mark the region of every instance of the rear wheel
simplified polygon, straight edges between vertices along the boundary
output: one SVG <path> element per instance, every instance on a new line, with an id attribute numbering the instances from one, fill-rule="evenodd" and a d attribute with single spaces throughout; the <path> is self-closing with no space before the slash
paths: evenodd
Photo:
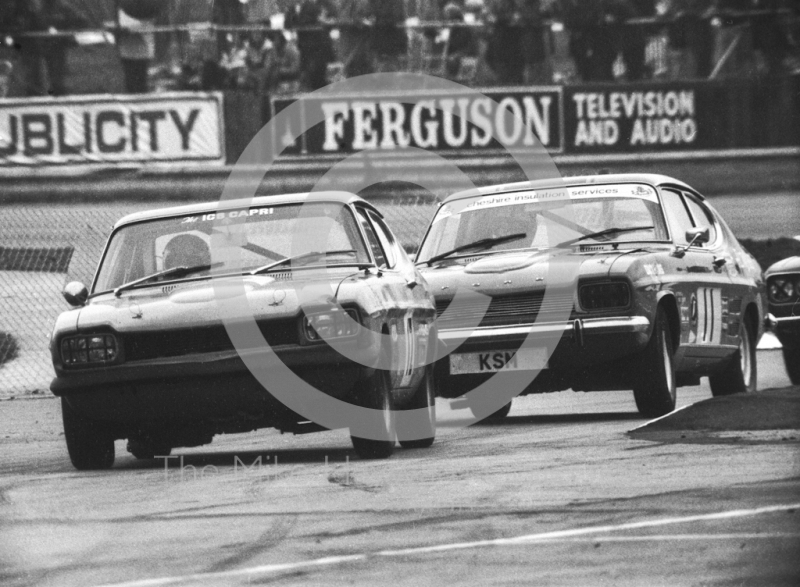
<path id="1" fill-rule="evenodd" d="M 128 452 L 132 454 L 136 459 L 143 460 L 151 460 L 158 456 L 169 456 L 172 449 L 169 445 L 160 444 L 137 438 L 132 438 L 128 440 L 127 447 Z"/>
<path id="2" fill-rule="evenodd" d="M 743 319 L 740 323 L 739 336 L 739 346 L 736 352 L 726 365 L 722 371 L 709 377 L 709 381 L 712 393 L 714 397 L 742 393 L 755 392 L 757 384 L 756 347 L 752 330 L 747 320 Z"/>
<path id="3" fill-rule="evenodd" d="M 674 410 L 676 399 L 676 383 L 674 359 L 674 350 L 668 318 L 663 308 L 658 306 L 652 335 L 647 345 L 641 355 L 637 369 L 635 386 L 633 390 L 635 400 L 639 413 L 646 417 L 660 417 Z"/>
<path id="4" fill-rule="evenodd" d="M 433 364 L 425 367 L 425 374 L 412 399 L 404 410 L 397 413 L 397 427 L 399 443 L 403 448 L 428 448 L 434 443 L 436 428 L 435 385 L 434 381 Z"/>
<path id="5" fill-rule="evenodd" d="M 84 418 L 72 409 L 67 402 L 66 398 L 62 397 L 62 414 L 65 438 L 70 459 L 74 467 L 79 470 L 98 470 L 111 468 L 115 457 L 114 436 L 106 425 Z"/>
<path id="6" fill-rule="evenodd" d="M 782 350 L 787 373 L 792 383 L 796 385 L 800 384 L 800 347 L 784 345 Z"/>
<path id="7" fill-rule="evenodd" d="M 356 453 L 362 459 L 384 459 L 393 455 L 396 436 L 392 397 L 388 371 L 375 369 L 373 374 L 360 383 L 357 395 L 358 405 L 372 410 L 364 423 L 364 431 L 369 433 L 367 438 L 359 437 L 351 434 L 351 440 Z"/>

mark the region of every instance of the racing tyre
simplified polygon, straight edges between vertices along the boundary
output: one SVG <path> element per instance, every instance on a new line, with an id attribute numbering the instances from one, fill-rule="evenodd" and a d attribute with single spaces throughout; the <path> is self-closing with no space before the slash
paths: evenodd
<path id="1" fill-rule="evenodd" d="M 399 443 L 403 448 L 428 448 L 434 443 L 436 428 L 435 385 L 434 381 L 433 364 L 425 367 L 425 374 L 412 399 L 404 410 L 397 412 L 397 427 Z"/>
<path id="2" fill-rule="evenodd" d="M 384 459 L 393 455 L 396 436 L 395 421 L 389 376 L 389 372 L 376 368 L 373 373 L 360 384 L 357 396 L 359 406 L 373 409 L 372 413 L 364 424 L 369 433 L 370 438 L 362 438 L 355 436 L 351 433 L 351 440 L 356 453 L 361 459 Z"/>
<path id="3" fill-rule="evenodd" d="M 713 397 L 742 393 L 755 392 L 757 383 L 756 346 L 754 342 L 755 337 L 747 320 L 740 321 L 739 346 L 736 352 L 726 365 L 722 371 L 709 377 L 709 381 Z"/>
<path id="4" fill-rule="evenodd" d="M 158 445 L 139 439 L 134 438 L 128 440 L 127 447 L 128 452 L 132 454 L 136 459 L 143 460 L 151 460 L 158 456 L 169 456 L 172 449 L 166 445 Z"/>
<path id="5" fill-rule="evenodd" d="M 658 307 L 652 335 L 647 345 L 641 355 L 633 391 L 636 404 L 639 412 L 642 416 L 650 418 L 662 416 L 674 410 L 676 399 L 676 381 L 674 359 L 674 350 L 668 318 L 663 308 Z"/>
<path id="6" fill-rule="evenodd" d="M 114 436 L 106 426 L 82 417 L 71 408 L 65 398 L 61 397 L 62 414 L 65 438 L 70 459 L 74 467 L 79 470 L 99 470 L 111 468 L 115 457 Z"/>
<path id="7" fill-rule="evenodd" d="M 483 419 L 481 422 L 488 423 L 495 423 L 500 422 L 506 418 L 510 412 L 513 402 L 510 401 L 505 405 L 501 408 Z M 474 409 L 470 408 L 473 414 L 473 416 L 478 417 Z"/>
<path id="8" fill-rule="evenodd" d="M 784 345 L 782 351 L 785 365 L 787 373 L 792 383 L 796 385 L 800 385 L 800 347 L 797 347 Z"/>

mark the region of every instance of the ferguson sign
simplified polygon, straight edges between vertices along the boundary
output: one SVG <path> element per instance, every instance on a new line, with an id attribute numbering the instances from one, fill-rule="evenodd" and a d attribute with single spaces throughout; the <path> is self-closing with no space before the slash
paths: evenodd
<path id="1" fill-rule="evenodd" d="M 18 101 L 14 100 L 0 101 L 0 166 L 24 166 L 88 164 L 186 163 L 190 162 L 223 163 L 225 159 L 221 96 L 214 94 L 181 93 L 137 96 L 86 96 L 67 98 Z"/>
<path id="2" fill-rule="evenodd" d="M 350 152 L 364 150 L 391 150 L 396 148 L 413 147 L 429 150 L 443 150 L 530 147 L 538 139 L 544 147 L 553 152 L 563 152 L 563 113 L 561 88 L 549 87 L 489 92 L 483 97 L 451 95 L 409 96 L 405 102 L 402 96 L 378 97 L 348 97 L 309 101 L 305 108 L 318 108 L 325 119 L 324 124 L 305 133 L 297 143 L 285 143 L 286 151 L 316 154 Z M 273 104 L 275 111 L 281 111 L 290 101 L 276 100 Z"/>

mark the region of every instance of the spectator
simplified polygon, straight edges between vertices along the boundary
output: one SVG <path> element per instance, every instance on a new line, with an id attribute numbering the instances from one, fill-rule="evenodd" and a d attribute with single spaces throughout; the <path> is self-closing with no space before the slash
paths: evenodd
<path id="1" fill-rule="evenodd" d="M 775 75 L 783 71 L 783 63 L 790 51 L 790 42 L 780 23 L 780 18 L 776 11 L 780 8 L 782 3 L 778 0 L 751 0 L 751 9 L 770 11 L 754 17 L 751 21 L 753 44 L 753 49 L 762 56 L 767 74 Z"/>
<path id="2" fill-rule="evenodd" d="M 122 65 L 125 82 L 126 92 L 133 94 L 147 92 L 149 88 L 148 83 L 148 66 L 154 55 L 154 47 L 152 34 L 144 34 L 136 32 L 136 28 L 147 24 L 129 16 L 120 9 L 119 16 L 119 22 L 121 29 L 117 37 L 117 45 Z"/>
<path id="3" fill-rule="evenodd" d="M 370 45 L 377 61 L 377 70 L 382 72 L 401 71 L 405 68 L 408 49 L 408 37 L 404 26 L 406 18 L 405 5 L 404 0 L 369 0 L 373 22 L 371 41 Z"/>
<path id="4" fill-rule="evenodd" d="M 297 34 L 298 44 L 301 60 L 300 84 L 303 91 L 312 91 L 327 85 L 327 67 L 334 57 L 333 45 L 331 40 L 329 30 L 325 27 L 336 15 L 334 7 L 326 0 L 303 0 L 295 4 L 286 16 L 287 28 L 299 28 Z"/>
<path id="5" fill-rule="evenodd" d="M 486 61 L 494 73 L 499 84 L 504 85 L 520 85 L 523 81 L 523 74 L 525 63 L 523 55 L 522 40 L 521 15 L 515 0 L 494 0 L 489 7 L 488 18 L 491 24 L 486 55 Z"/>
<path id="6" fill-rule="evenodd" d="M 711 62 L 714 45 L 714 35 L 710 20 L 713 7 L 713 0 L 671 0 L 665 8 L 664 12 L 666 17 L 674 19 L 669 30 L 669 41 L 671 50 L 675 52 L 675 58 L 671 64 L 669 78 L 678 79 L 706 78 L 711 72 Z"/>
<path id="7" fill-rule="evenodd" d="M 225 79 L 224 86 L 231 88 L 243 87 L 246 83 L 247 73 L 247 51 L 243 42 L 232 34 L 225 35 L 221 48 L 220 68 L 222 69 Z"/>
<path id="8" fill-rule="evenodd" d="M 618 48 L 625 65 L 625 80 L 630 81 L 639 81 L 646 78 L 645 59 L 645 50 L 647 42 L 645 30 L 640 24 L 625 24 L 632 19 L 655 16 L 655 7 L 652 1 L 639 1 L 635 3 L 631 0 L 612 0 L 609 10 L 614 16 L 614 20 L 618 23 Z"/>
<path id="9" fill-rule="evenodd" d="M 300 70 L 300 53 L 294 41 L 287 38 L 287 33 L 280 32 L 275 36 L 273 49 L 269 56 L 266 66 L 267 72 L 266 76 L 267 84 L 265 90 L 269 95 L 282 94 L 292 94 L 297 93 L 299 86 Z"/>
<path id="10" fill-rule="evenodd" d="M 245 44 L 245 61 L 247 74 L 244 86 L 248 89 L 256 91 L 258 93 L 264 93 L 267 80 L 267 63 L 269 59 L 269 55 L 273 48 L 273 45 L 271 41 L 262 30 L 251 31 L 249 38 Z"/>
<path id="11" fill-rule="evenodd" d="M 67 60 L 69 47 L 74 41 L 68 36 L 54 34 L 46 37 L 22 37 L 19 42 L 19 48 L 25 62 L 31 81 L 29 93 L 57 96 L 66 94 Z M 89 22 L 73 7 L 62 0 L 29 0 L 17 3 L 19 13 L 18 22 L 24 26 L 23 30 L 60 32 L 84 28 Z"/>
<path id="12" fill-rule="evenodd" d="M 564 9 L 565 23 L 570 35 L 569 49 L 575 64 L 579 78 L 583 81 L 592 81 L 596 76 L 596 68 L 594 64 L 596 57 L 596 50 L 595 46 L 598 26 L 601 20 L 601 11 L 600 0 L 564 0 Z"/>
<path id="13" fill-rule="evenodd" d="M 542 9 L 540 0 L 522 0 L 520 21 L 522 28 L 520 43 L 524 63 L 523 80 L 526 84 L 547 83 L 551 82 L 551 75 L 546 65 L 545 38 L 543 24 Z"/>
<path id="14" fill-rule="evenodd" d="M 7 97 L 10 93 L 11 79 L 11 75 L 13 71 L 13 64 L 7 60 L 0 60 L 0 99 Z"/>
<path id="15" fill-rule="evenodd" d="M 339 7 L 339 17 L 341 22 L 339 44 L 339 55 L 343 65 L 343 74 L 347 78 L 374 72 L 376 66 L 374 56 L 370 47 L 371 37 L 371 28 L 373 21 L 370 0 L 343 0 Z"/>
<path id="16" fill-rule="evenodd" d="M 446 54 L 445 73 L 449 79 L 458 79 L 463 76 L 462 71 L 465 58 L 476 58 L 478 54 L 478 42 L 473 30 L 464 26 L 454 26 L 449 29 Z M 443 16 L 446 21 L 462 25 L 465 21 L 464 14 L 461 7 L 454 2 L 450 2 L 443 8 Z"/>

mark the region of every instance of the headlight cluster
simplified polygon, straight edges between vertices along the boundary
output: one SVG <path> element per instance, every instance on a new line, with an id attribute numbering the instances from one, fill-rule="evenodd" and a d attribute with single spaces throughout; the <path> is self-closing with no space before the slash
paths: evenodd
<path id="1" fill-rule="evenodd" d="M 306 339 L 310 342 L 317 342 L 328 339 L 351 337 L 359 333 L 360 327 L 358 314 L 355 310 L 349 309 L 344 311 L 338 310 L 332 310 L 328 312 L 321 312 L 307 315 L 303 317 L 303 332 Z"/>
<path id="2" fill-rule="evenodd" d="M 96 335 L 78 336 L 67 337 L 61 340 L 61 357 L 64 364 L 69 366 L 74 365 L 97 364 L 114 362 L 119 354 L 115 336 L 110 334 L 100 334 Z"/>
<path id="3" fill-rule="evenodd" d="M 800 275 L 779 275 L 781 276 L 770 277 L 768 281 L 768 292 L 770 301 L 776 303 L 784 303 L 795 302 L 800 299 Z"/>
<path id="4" fill-rule="evenodd" d="M 585 310 L 604 310 L 618 308 L 626 308 L 630 303 L 630 292 L 627 283 L 621 282 L 615 282 L 611 283 L 602 283 L 583 285 L 580 287 L 579 296 L 581 307 Z"/>

